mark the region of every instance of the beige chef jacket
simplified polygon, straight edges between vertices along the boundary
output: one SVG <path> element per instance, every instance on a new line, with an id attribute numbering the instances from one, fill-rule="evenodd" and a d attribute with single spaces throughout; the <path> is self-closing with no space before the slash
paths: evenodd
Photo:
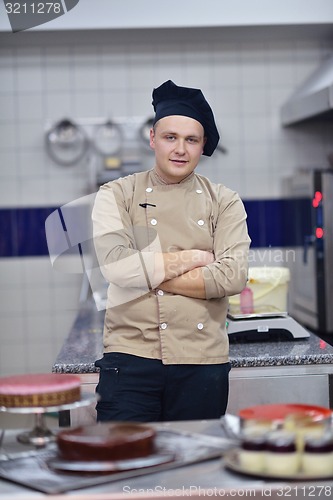
<path id="1" fill-rule="evenodd" d="M 147 358 L 161 359 L 164 364 L 214 364 L 227 362 L 229 350 L 226 321 L 229 296 L 239 293 L 246 284 L 248 266 L 247 262 L 250 239 L 247 232 L 246 213 L 238 194 L 220 184 L 214 184 L 202 175 L 193 173 L 178 184 L 164 184 L 153 169 L 118 179 L 103 185 L 97 194 L 92 212 L 94 243 L 101 272 L 109 283 L 103 338 L 104 352 L 120 352 Z M 156 252 L 174 252 L 189 249 L 214 251 L 215 262 L 202 268 L 207 299 L 197 299 L 165 292 L 159 289 L 164 276 L 156 270 Z"/>

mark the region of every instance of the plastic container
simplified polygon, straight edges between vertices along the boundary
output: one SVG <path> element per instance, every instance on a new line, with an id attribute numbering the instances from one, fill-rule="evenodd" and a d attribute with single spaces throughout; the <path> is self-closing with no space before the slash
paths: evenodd
<path id="1" fill-rule="evenodd" d="M 240 295 L 240 310 L 242 314 L 250 314 L 254 313 L 253 294 L 252 290 L 247 285 L 243 290 Z"/>
<path id="2" fill-rule="evenodd" d="M 287 312 L 288 285 L 290 278 L 290 272 L 288 268 L 282 267 L 250 267 L 248 274 L 248 281 L 246 287 L 252 289 L 253 299 L 253 304 L 254 312 L 273 312 L 277 311 L 282 312 Z M 240 293 L 229 298 L 230 310 L 232 312 L 236 310 L 241 311 Z"/>

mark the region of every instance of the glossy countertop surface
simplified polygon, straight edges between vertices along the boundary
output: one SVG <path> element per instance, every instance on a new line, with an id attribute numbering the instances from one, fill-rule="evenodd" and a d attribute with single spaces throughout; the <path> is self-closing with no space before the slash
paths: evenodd
<path id="1" fill-rule="evenodd" d="M 333 364 L 333 347 L 317 336 L 310 332 L 310 337 L 302 339 L 281 341 L 276 340 L 259 342 L 230 342 L 230 360 L 232 367 L 263 367 L 322 364 Z M 102 335 L 105 310 L 98 311 L 93 300 L 89 299 L 81 305 L 79 312 L 71 330 L 60 351 L 53 366 L 53 372 L 66 373 L 93 373 L 98 371 L 94 365 L 95 360 L 101 358 L 103 354 Z"/>

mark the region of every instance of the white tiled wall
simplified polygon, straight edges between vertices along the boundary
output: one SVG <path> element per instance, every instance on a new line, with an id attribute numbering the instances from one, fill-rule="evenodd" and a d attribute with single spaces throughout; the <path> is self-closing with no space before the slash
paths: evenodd
<path id="1" fill-rule="evenodd" d="M 5 258 L 0 260 L 0 306 L 1 310 L 0 325 L 1 344 L 0 353 L 0 371 L 1 375 L 14 373 L 49 372 L 60 349 L 65 335 L 69 332 L 77 310 L 79 295 L 80 279 L 78 275 L 60 273 L 52 269 L 48 258 Z"/>
<path id="2" fill-rule="evenodd" d="M 21 44 L 10 35 L 0 46 L 0 207 L 59 206 L 87 193 L 89 161 L 85 159 L 75 166 L 62 168 L 49 159 L 44 148 L 44 136 L 46 124 L 68 117 L 74 120 L 84 117 L 152 116 L 151 90 L 169 78 L 178 84 L 202 88 L 214 110 L 227 155 L 216 153 L 212 159 L 203 159 L 198 171 L 237 190 L 244 199 L 281 197 L 281 178 L 300 165 L 326 165 L 326 156 L 331 150 L 332 125 L 324 122 L 307 124 L 293 129 L 282 129 L 279 120 L 280 106 L 296 87 L 333 49 L 332 43 L 311 39 L 262 40 L 220 39 L 217 32 L 201 31 L 198 37 L 193 30 L 160 35 L 155 30 L 150 37 L 128 32 L 100 36 L 91 32 L 77 33 L 73 39 L 47 33 L 34 37 L 24 33 Z M 57 273 L 51 268 L 48 257 L 19 259 L 9 258 L 0 260 L 0 374 L 49 371 L 74 319 L 78 305 L 80 276 Z"/>

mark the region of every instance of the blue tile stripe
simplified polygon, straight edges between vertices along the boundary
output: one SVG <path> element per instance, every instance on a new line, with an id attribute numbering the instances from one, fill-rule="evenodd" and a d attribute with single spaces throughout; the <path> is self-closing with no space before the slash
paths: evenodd
<path id="1" fill-rule="evenodd" d="M 40 256 L 48 255 L 48 250 L 45 232 L 45 219 L 58 207 L 30 207 L 28 208 L 22 208 L 0 209 L 0 257 L 17 257 Z"/>
<path id="2" fill-rule="evenodd" d="M 311 223 L 312 211 L 311 201 L 309 198 L 299 199 L 250 200 L 244 202 L 248 217 L 248 227 L 250 236 L 252 240 L 252 248 L 264 248 L 273 247 L 284 248 L 304 245 L 304 236 L 314 233 Z"/>
<path id="3" fill-rule="evenodd" d="M 261 248 L 276 247 L 280 248 L 303 245 L 304 236 L 311 233 L 311 199 L 275 199 L 273 200 L 243 200 L 248 216 L 248 223 L 249 233 L 252 240 L 251 248 Z M 19 257 L 42 256 L 48 255 L 48 250 L 45 232 L 45 220 L 51 213 L 60 207 L 31 207 L 27 208 L 6 208 L 0 209 L 0 257 Z"/>

